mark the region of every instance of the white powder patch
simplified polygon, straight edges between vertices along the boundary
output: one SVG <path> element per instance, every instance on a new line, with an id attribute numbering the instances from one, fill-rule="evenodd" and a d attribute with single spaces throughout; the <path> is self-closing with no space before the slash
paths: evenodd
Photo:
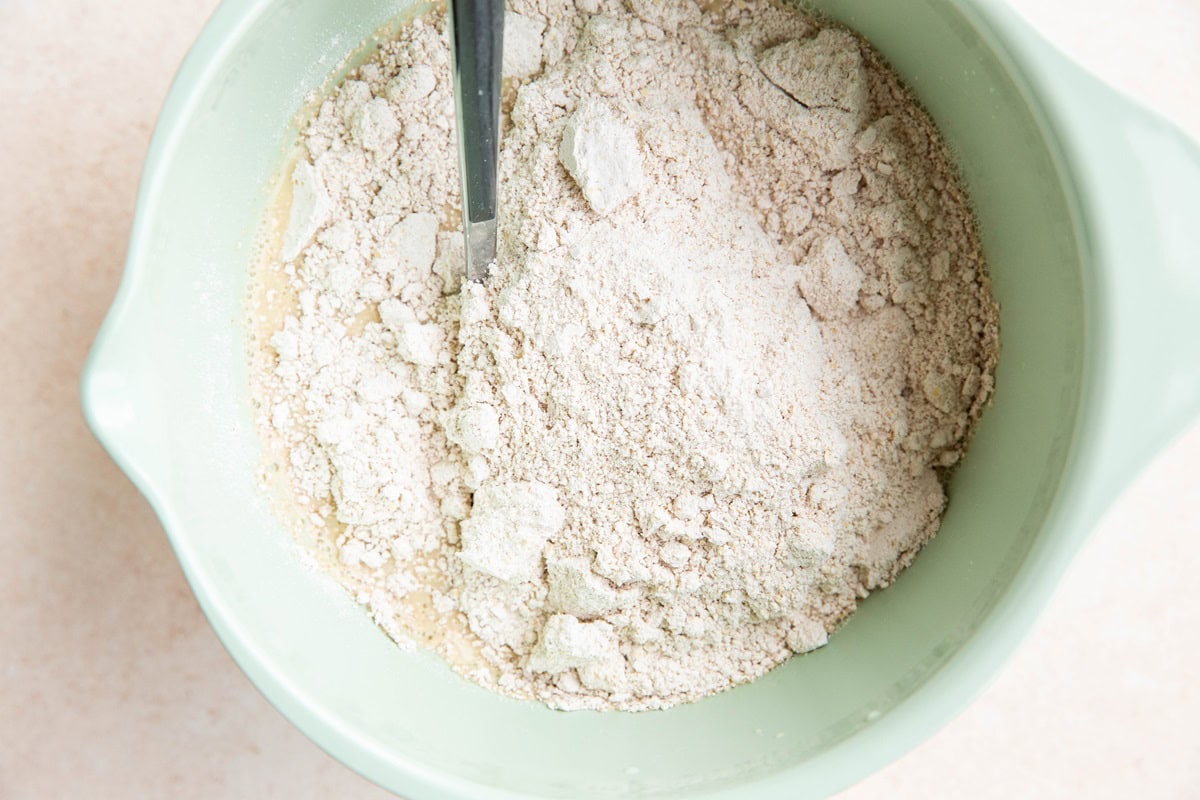
<path id="1" fill-rule="evenodd" d="M 991 390 L 997 350 L 996 318 L 968 205 L 931 122 L 873 52 L 853 35 L 764 0 L 716 8 L 638 0 L 514 0 L 507 21 L 506 75 L 516 81 L 501 154 L 500 262 L 485 284 L 464 284 L 449 59 L 440 15 L 417 19 L 332 92 L 304 133 L 279 274 L 297 304 L 269 337 L 261 374 L 263 431 L 286 448 L 282 462 L 325 564 L 397 641 L 418 640 L 487 688 L 563 708 L 659 709 L 754 679 L 792 655 L 816 649 L 869 592 L 888 585 L 938 528 L 946 469 L 958 461 Z"/>
<path id="2" fill-rule="evenodd" d="M 557 502 L 555 488 L 535 482 L 506 483 L 489 482 L 475 492 L 471 514 L 461 525 L 462 546 L 459 555 L 463 561 L 478 570 L 507 582 L 533 581 L 541 577 L 543 552 L 549 539 L 559 532 L 564 522 L 564 512 Z"/>
<path id="3" fill-rule="evenodd" d="M 867 78 L 859 48 L 853 34 L 843 30 L 824 29 L 811 39 L 792 39 L 764 51 L 759 60 L 760 67 L 769 80 L 807 108 L 834 107 L 861 117 L 866 111 L 869 100 Z"/>
<path id="4" fill-rule="evenodd" d="M 388 81 L 384 89 L 386 98 L 394 103 L 403 104 L 415 102 L 428 96 L 436 86 L 436 75 L 430 66 L 425 64 L 415 64 L 401 69 Z"/>
<path id="5" fill-rule="evenodd" d="M 801 267 L 799 275 L 799 285 L 805 299 L 814 312 L 824 319 L 833 319 L 847 315 L 857 303 L 864 276 L 862 271 L 850 258 L 840 240 L 835 236 L 830 236 L 817 243 L 810 249 L 808 258 Z"/>
<path id="6" fill-rule="evenodd" d="M 285 261 L 291 261 L 296 258 L 317 232 L 326 222 L 332 210 L 332 205 L 320 175 L 311 163 L 302 159 L 294 166 L 292 178 L 292 203 L 288 222 L 284 235 L 281 257 Z"/>
<path id="7" fill-rule="evenodd" d="M 511 11 L 505 11 L 504 46 L 502 72 L 504 77 L 517 78 L 526 78 L 537 72 L 542 67 L 542 36 L 545 26 L 537 21 Z"/>
<path id="8" fill-rule="evenodd" d="M 395 225 L 379 245 L 374 266 L 378 272 L 390 278 L 394 293 L 404 286 L 410 274 L 423 274 L 432 268 L 436 254 L 439 222 L 436 216 L 430 213 L 415 213 L 407 216 Z"/>
<path id="9" fill-rule="evenodd" d="M 577 183 L 591 206 L 600 214 L 607 214 L 637 193 L 644 183 L 644 178 L 638 144 L 632 131 L 618 120 L 610 108 L 601 101 L 588 99 L 583 101 L 564 127 L 560 149 L 560 157 L 564 166 Z"/>

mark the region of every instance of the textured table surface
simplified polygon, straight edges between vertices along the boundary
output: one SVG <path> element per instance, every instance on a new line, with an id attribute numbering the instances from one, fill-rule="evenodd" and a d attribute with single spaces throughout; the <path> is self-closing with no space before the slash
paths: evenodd
<path id="1" fill-rule="evenodd" d="M 0 343 L 0 414 L 6 443 L 0 447 L 0 800 L 92 797 L 253 798 L 380 800 L 389 796 L 322 754 L 268 705 L 226 655 L 199 611 L 150 509 L 90 437 L 78 412 L 76 376 L 119 278 L 141 159 L 170 77 L 216 0 L 93 2 L 86 0 L 0 0 Z M 1115 505 L 1079 558 L 1038 628 L 978 702 L 930 741 L 841 796 L 845 800 L 928 798 L 1194 798 L 1200 796 L 1200 681 L 1200 606 L 1195 579 L 1200 568 L 1200 425 L 1163 454 Z M 1200 2 L 1185 0 L 1013 0 L 1032 22 L 1086 65 L 1200 136 Z"/>

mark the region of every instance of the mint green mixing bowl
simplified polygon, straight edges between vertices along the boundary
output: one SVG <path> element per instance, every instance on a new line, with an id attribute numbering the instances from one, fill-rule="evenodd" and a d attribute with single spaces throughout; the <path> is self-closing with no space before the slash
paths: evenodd
<path id="1" fill-rule="evenodd" d="M 399 651 L 330 580 L 303 566 L 291 539 L 255 486 L 260 453 L 249 404 L 244 319 L 256 230 L 296 110 L 355 47 L 405 5 L 392 0 L 225 0 L 199 38 L 169 93 L 147 160 L 125 277 L 82 379 L 84 407 L 92 429 L 157 510 L 199 601 L 231 654 L 266 696 L 317 744 L 365 776 L 409 798 L 638 797 L 808 798 L 825 796 L 899 756 L 941 726 L 979 692 L 1026 632 L 1091 525 L 1134 472 L 1200 409 L 1200 150 L 1175 130 L 1086 75 L 1037 37 L 999 0 L 830 0 L 813 5 L 871 38 L 922 98 L 958 154 L 976 206 L 1002 316 L 1002 354 L 994 406 L 985 414 L 967 460 L 953 478 L 943 529 L 895 586 L 870 598 L 823 650 L 794 660 L 752 684 L 688 705 L 654 713 L 563 713 L 495 696 L 457 677 L 433 655 Z"/>

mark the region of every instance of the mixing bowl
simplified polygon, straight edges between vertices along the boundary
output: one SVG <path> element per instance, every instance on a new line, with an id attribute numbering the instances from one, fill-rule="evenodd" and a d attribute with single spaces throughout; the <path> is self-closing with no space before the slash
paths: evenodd
<path id="1" fill-rule="evenodd" d="M 231 654 L 265 695 L 318 745 L 374 781 L 410 798 L 603 797 L 818 798 L 845 786 L 917 744 L 966 705 L 1019 642 L 1096 518 L 1135 471 L 1200 409 L 1200 151 L 1175 130 L 1094 80 L 1041 40 L 999 0 L 825 0 L 814 7 L 858 29 L 876 44 L 925 103 L 958 155 L 975 205 L 1001 311 L 1002 352 L 996 397 L 952 486 L 942 531 L 893 587 L 870 598 L 823 650 L 793 660 L 752 684 L 688 705 L 653 713 L 561 713 L 494 695 L 461 679 L 431 654 L 402 652 L 327 578 L 305 567 L 291 538 L 255 485 L 260 452 L 249 403 L 244 317 L 256 231 L 304 93 L 322 84 L 352 50 L 406 5 L 395 0 L 225 0 L 200 36 L 170 91 L 148 156 L 124 279 L 82 379 L 85 412 L 95 433 L 156 509 L 199 601 Z"/>

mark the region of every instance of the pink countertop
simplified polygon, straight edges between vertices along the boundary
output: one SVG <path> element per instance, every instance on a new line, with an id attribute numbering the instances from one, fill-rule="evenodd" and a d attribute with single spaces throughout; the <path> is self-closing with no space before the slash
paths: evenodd
<path id="1" fill-rule="evenodd" d="M 120 276 L 141 159 L 170 76 L 216 0 L 93 2 L 85 0 L 0 0 L 0 286 L 0 415 L 6 439 L 0 462 L 0 800 L 63 798 L 384 798 L 389 796 L 325 756 L 270 707 L 228 658 L 199 611 L 150 509 L 88 434 L 78 409 L 76 376 Z M 926 798 L 1192 798 L 1200 796 L 1200 683 L 1195 680 L 1200 654 L 1200 490 L 1199 425 L 1164 454 L 1117 503 L 1086 548 L 1039 627 L 979 701 L 943 731 L 900 761 L 843 794 L 843 800 Z M 1200 7 L 1194 0 L 1012 0 L 1032 21 L 1084 63 L 1200 136 Z"/>

